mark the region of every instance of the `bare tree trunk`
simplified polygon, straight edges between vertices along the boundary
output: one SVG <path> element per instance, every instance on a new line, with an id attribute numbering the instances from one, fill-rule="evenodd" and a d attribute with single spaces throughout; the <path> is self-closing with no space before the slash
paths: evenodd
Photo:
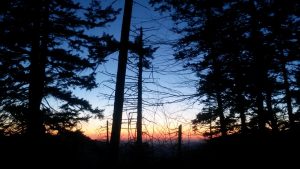
<path id="1" fill-rule="evenodd" d="M 182 149 L 181 151 L 182 147 L 182 125 L 179 125 L 178 132 L 178 143 L 177 147 L 178 145 L 177 149 L 178 147 L 177 154 L 178 152 L 178 157 L 182 156 L 181 155 L 181 153 Z"/>
<path id="2" fill-rule="evenodd" d="M 137 112 L 137 127 L 136 125 L 137 131 L 137 139 L 136 141 L 137 145 L 141 145 L 142 143 L 142 83 L 143 65 L 143 32 L 142 28 L 140 28 L 140 32 L 139 49 L 140 50 L 138 53 L 139 57 L 138 70 L 138 95 Z"/>
<path id="3" fill-rule="evenodd" d="M 122 116 L 124 97 L 124 89 L 125 81 L 126 69 L 128 53 L 129 38 L 130 26 L 132 12 L 133 0 L 126 0 L 125 2 L 125 6 L 124 10 L 122 27 L 120 44 L 120 48 L 118 66 L 117 77 L 116 82 L 115 97 L 112 128 L 111 137 L 110 143 L 111 147 L 112 158 L 117 161 L 118 159 L 119 149 L 120 137 L 122 120 Z"/>
<path id="4" fill-rule="evenodd" d="M 109 143 L 109 123 L 107 119 L 106 126 L 106 141 L 108 145 Z"/>

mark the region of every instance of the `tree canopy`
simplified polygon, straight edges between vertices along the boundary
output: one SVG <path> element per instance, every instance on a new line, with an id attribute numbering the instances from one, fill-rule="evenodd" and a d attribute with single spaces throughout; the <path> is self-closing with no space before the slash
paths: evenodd
<path id="1" fill-rule="evenodd" d="M 191 68 L 199 76 L 198 93 L 205 106 L 193 122 L 196 125 L 200 123 L 210 125 L 209 133 L 226 135 L 227 133 L 239 131 L 245 133 L 250 130 L 266 131 L 269 127 L 274 132 L 287 127 L 292 127 L 295 121 L 294 115 L 299 113 L 295 95 L 298 93 L 299 87 L 296 83 L 296 73 L 299 68 L 299 1 L 259 1 L 213 1 L 205 0 L 197 1 L 191 0 L 187 1 L 151 0 L 151 4 L 161 11 L 170 13 L 175 24 L 174 29 L 181 37 L 174 46 L 176 53 L 175 58 L 179 60 L 186 60 L 186 68 Z"/>
<path id="2" fill-rule="evenodd" d="M 44 0 L 40 1 L 28 0 L 5 0 L 0 2 L 0 85 L 1 96 L 0 101 L 1 114 L 0 118 L 1 122 L 0 128 L 4 132 L 24 132 L 26 129 L 29 133 L 42 132 L 43 125 L 47 131 L 65 129 L 72 129 L 81 120 L 86 120 L 92 116 L 102 117 L 102 110 L 98 108 L 93 108 L 87 100 L 78 97 L 73 94 L 73 89 L 90 90 L 97 86 L 95 79 L 95 71 L 98 65 L 105 61 L 105 57 L 116 50 L 116 47 L 110 44 L 113 40 L 112 36 L 103 33 L 100 28 L 106 26 L 109 22 L 114 21 L 119 11 L 112 8 L 112 6 L 102 7 L 100 1 L 93 0 L 87 6 L 71 0 Z M 53 101 L 57 101 L 57 105 L 53 105 Z M 14 125 L 9 125 L 12 120 Z"/>

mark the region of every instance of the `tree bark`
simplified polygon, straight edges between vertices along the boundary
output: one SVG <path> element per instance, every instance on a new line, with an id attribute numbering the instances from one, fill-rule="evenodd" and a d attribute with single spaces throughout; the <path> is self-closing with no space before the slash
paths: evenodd
<path id="1" fill-rule="evenodd" d="M 126 67 L 127 63 L 129 39 L 130 25 L 132 12 L 133 0 L 126 0 L 125 2 L 125 6 L 124 10 L 122 27 L 120 44 L 120 48 L 118 66 L 117 77 L 116 82 L 115 97 L 114 106 L 113 119 L 111 137 L 110 143 L 111 147 L 112 158 L 116 161 L 118 160 L 119 149 L 120 137 L 122 121 L 122 116 L 124 97 L 124 87 L 125 83 Z"/>

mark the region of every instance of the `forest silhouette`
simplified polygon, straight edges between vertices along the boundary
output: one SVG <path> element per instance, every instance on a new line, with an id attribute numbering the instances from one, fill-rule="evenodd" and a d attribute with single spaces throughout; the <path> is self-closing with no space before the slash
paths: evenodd
<path id="1" fill-rule="evenodd" d="M 124 10 L 114 7 L 115 1 L 92 0 L 88 2 L 72 0 L 1 0 L 0 5 L 0 151 L 2 155 L 0 159 L 0 168 L 86 168 L 123 167 L 139 168 L 194 167 L 248 167 L 281 166 L 287 168 L 297 165 L 300 139 L 300 42 L 300 2 L 293 0 L 286 1 L 278 0 L 148 0 L 146 8 L 150 8 L 163 15 L 167 15 L 172 21 L 172 30 L 179 38 L 167 44 L 173 48 L 173 59 L 181 64 L 182 68 L 193 72 L 197 80 L 195 93 L 191 95 L 177 95 L 167 86 L 170 93 L 158 92 L 164 95 L 180 98 L 173 102 L 195 99 L 202 107 L 197 115 L 190 123 L 196 132 L 200 132 L 204 139 L 199 144 L 187 145 L 182 138 L 183 131 L 182 125 L 178 125 L 176 144 L 165 142 L 150 142 L 143 139 L 145 133 L 143 129 L 143 113 L 147 100 L 143 97 L 145 83 L 143 73 L 157 65 L 153 61 L 155 52 L 164 44 L 146 45 L 146 29 L 139 27 L 134 39 L 130 38 L 132 31 L 132 12 L 137 4 L 141 5 L 139 1 L 124 0 Z M 114 78 L 114 101 L 111 132 L 107 121 L 106 141 L 93 140 L 85 135 L 78 127 L 83 122 L 93 118 L 103 119 L 104 108 L 95 107 L 87 99 L 76 96 L 76 90 L 91 90 L 100 87 L 96 80 L 98 67 L 106 62 L 111 54 L 118 52 L 117 74 Z M 133 107 L 136 116 L 135 139 L 132 143 L 121 139 L 123 114 L 126 103 Z M 119 41 L 113 34 L 105 33 L 105 28 L 116 21 L 119 15 L 123 15 Z M 126 81 L 129 77 L 137 81 L 131 84 L 136 90 L 134 96 L 135 102 L 130 102 Z M 126 71 L 130 67 L 136 68 L 136 77 L 127 76 Z"/>

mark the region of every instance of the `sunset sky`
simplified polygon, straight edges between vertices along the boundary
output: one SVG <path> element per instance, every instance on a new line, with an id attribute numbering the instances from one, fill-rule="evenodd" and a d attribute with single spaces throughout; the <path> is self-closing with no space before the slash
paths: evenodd
<path id="1" fill-rule="evenodd" d="M 1 165 L 10 168 L 38 168 L 42 166 L 78 169 L 121 168 L 141 168 L 145 166 L 151 168 L 179 167 L 183 168 L 202 167 L 203 165 L 229 167 L 234 166 L 236 162 L 258 166 L 298 166 L 298 158 L 291 151 L 300 153 L 300 1 L 259 1 L 173 0 L 0 0 L 0 150 L 3 155 L 0 160 Z"/>
<path id="2" fill-rule="evenodd" d="M 182 63 L 176 62 L 173 58 L 173 52 L 170 46 L 163 44 L 171 42 L 179 36 L 171 32 L 172 22 L 169 17 L 160 14 L 154 11 L 147 2 L 149 0 L 140 0 L 134 2 L 130 36 L 132 40 L 137 34 L 137 29 L 143 27 L 145 31 L 145 45 L 151 45 L 155 47 L 160 46 L 154 55 L 153 66 L 152 72 L 144 72 L 143 77 L 152 77 L 146 81 L 156 82 L 154 83 L 147 83 L 143 86 L 158 91 L 170 92 L 156 84 L 159 84 L 186 95 L 195 93 L 194 83 L 195 77 L 193 73 L 185 71 L 177 72 L 182 69 Z M 157 104 L 178 99 L 180 98 L 173 97 L 166 99 L 158 93 L 143 93 L 143 99 L 150 102 L 158 105 L 155 106 L 143 106 L 143 133 L 144 140 L 154 139 L 175 139 L 178 125 L 183 124 L 183 140 L 194 139 L 199 139 L 199 134 L 196 135 L 192 130 L 191 120 L 195 118 L 200 109 L 199 103 L 192 100 L 179 103 L 167 104 Z M 91 91 L 75 91 L 75 94 L 88 100 L 95 107 L 105 109 L 104 114 L 104 119 L 92 119 L 87 123 L 82 123 L 82 128 L 86 135 L 94 139 L 105 139 L 106 135 L 106 120 L 111 126 L 113 109 L 112 107 L 114 96 L 113 90 L 115 86 L 107 81 L 115 80 L 115 76 L 117 69 L 117 63 L 118 53 L 114 53 L 107 58 L 107 62 L 99 67 L 97 78 L 98 83 L 100 84 L 98 88 Z M 121 11 L 116 21 L 112 23 L 104 29 L 104 32 L 112 34 L 119 41 L 120 36 L 123 10 Z M 123 140 L 127 140 L 129 135 L 134 137 L 134 123 L 132 123 L 132 130 L 122 129 L 122 136 Z M 112 5 L 116 8 L 123 8 L 124 4 L 124 0 L 118 0 Z M 123 111 L 123 119 L 127 119 L 130 111 Z M 94 34 L 102 34 L 102 31 L 95 31 Z M 103 93 L 111 96 L 110 98 L 104 97 Z M 128 124 L 124 124 L 122 128 L 128 128 Z M 133 75 L 129 69 L 126 74 Z M 105 3 L 110 3 L 113 1 L 105 1 Z M 113 74 L 109 77 L 107 74 Z"/>

